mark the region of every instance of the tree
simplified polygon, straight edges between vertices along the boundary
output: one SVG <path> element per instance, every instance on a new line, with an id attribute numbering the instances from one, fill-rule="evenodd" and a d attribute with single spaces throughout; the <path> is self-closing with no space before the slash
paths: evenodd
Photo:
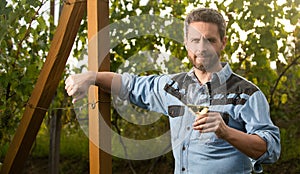
<path id="1" fill-rule="evenodd" d="M 43 1 L 21 1 L 17 3 L 16 1 L 6 2 L 8 1 L 2 1 L 0 7 L 0 17 L 1 21 L 0 34 L 0 67 L 0 79 L 1 83 L 0 88 L 0 146 L 2 146 L 10 141 L 14 133 L 28 99 L 32 90 L 49 48 L 49 26 L 43 16 L 44 12 L 41 10 L 46 1 L 42 0 Z"/>
<path id="2" fill-rule="evenodd" d="M 289 123 L 295 124 L 298 119 L 299 103 L 300 96 L 298 79 L 300 75 L 299 62 L 299 45 L 300 35 L 299 12 L 300 2 L 291 0 L 281 3 L 272 0 L 256 1 L 247 0 L 239 1 L 202 1 L 198 0 L 192 1 L 188 0 L 170 1 L 149 1 L 144 5 L 139 1 L 116 0 L 110 2 L 110 20 L 111 24 L 119 23 L 125 26 L 117 32 L 111 32 L 111 42 L 115 44 L 110 51 L 111 55 L 111 71 L 129 71 L 143 75 L 157 73 L 176 72 L 190 67 L 186 60 L 186 53 L 183 43 L 173 38 L 183 36 L 181 23 L 178 28 L 167 28 L 169 35 L 162 35 L 161 26 L 166 24 L 161 20 L 150 21 L 149 14 L 171 22 L 182 21 L 190 7 L 211 7 L 218 8 L 228 19 L 228 27 L 227 34 L 229 41 L 222 57 L 231 63 L 233 70 L 257 84 L 267 96 L 271 107 L 271 115 L 275 122 L 282 126 L 283 136 L 284 153 L 291 154 L 288 147 L 292 139 L 299 133 L 296 126 L 288 129 Z M 11 140 L 32 90 L 49 49 L 51 32 L 47 18 L 48 9 L 42 11 L 46 1 L 17 1 L 13 0 L 9 2 L 3 0 L 0 4 L 0 104 L 0 146 L 5 147 Z M 146 126 L 134 126 L 123 119 L 113 110 L 112 122 L 115 131 L 120 134 L 134 138 L 145 138 L 161 134 L 159 128 L 164 126 L 167 120 L 161 120 L 157 123 Z M 176 62 L 165 59 L 162 64 L 156 58 L 151 66 L 144 61 L 133 64 L 131 69 L 124 65 L 135 56 L 153 57 L 157 58 L 163 50 L 169 50 L 168 54 L 175 58 L 185 66 L 174 69 Z M 86 18 L 82 23 L 72 55 L 80 61 L 84 59 L 85 47 L 87 43 Z M 70 98 L 65 97 L 63 86 L 63 78 L 51 108 L 64 108 L 70 106 Z M 68 109 L 63 115 L 64 123 L 70 123 L 76 125 L 74 114 Z M 66 73 L 73 71 L 77 73 L 82 71 L 87 66 L 83 65 L 76 69 L 66 68 Z M 138 24 L 134 20 L 130 21 L 134 17 L 140 17 L 140 21 L 146 21 Z M 137 31 L 145 33 L 141 35 L 133 33 Z M 291 23 L 290 28 L 285 27 L 286 23 Z M 118 42 L 119 37 L 123 38 L 122 43 Z M 128 38 L 124 37 L 124 33 L 128 33 Z M 290 157 L 283 155 L 286 161 Z M 139 132 L 147 132 L 145 136 Z M 135 170 L 132 163 L 130 169 Z M 139 128 L 143 131 L 134 131 Z M 152 164 L 157 164 L 155 159 Z M 299 143 L 293 140 L 294 144 Z M 153 129 L 154 125 L 158 129 Z M 149 171 L 154 168 L 149 167 Z"/>

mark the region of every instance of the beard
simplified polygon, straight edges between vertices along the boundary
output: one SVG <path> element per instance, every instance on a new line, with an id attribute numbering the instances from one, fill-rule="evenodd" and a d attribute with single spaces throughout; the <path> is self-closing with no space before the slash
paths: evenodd
<path id="1" fill-rule="evenodd" d="M 198 56 L 194 54 L 192 56 L 188 56 L 190 60 L 193 65 L 193 67 L 203 72 L 210 72 L 217 66 L 219 62 L 219 58 L 218 54 L 209 54 Z"/>

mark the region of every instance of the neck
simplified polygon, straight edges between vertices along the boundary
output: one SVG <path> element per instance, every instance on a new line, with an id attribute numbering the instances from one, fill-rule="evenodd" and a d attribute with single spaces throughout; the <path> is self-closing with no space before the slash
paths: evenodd
<path id="1" fill-rule="evenodd" d="M 194 70 L 195 75 L 200 83 L 203 84 L 204 84 L 211 80 L 212 73 L 211 72 L 203 71 L 199 70 L 195 68 L 195 72 Z"/>
<path id="2" fill-rule="evenodd" d="M 220 64 L 219 64 L 211 70 L 210 71 L 206 71 L 200 70 L 196 68 L 194 68 L 194 71 L 196 76 L 198 80 L 201 84 L 204 84 L 211 80 L 212 75 L 214 72 L 218 72 L 222 69 L 222 65 Z"/>

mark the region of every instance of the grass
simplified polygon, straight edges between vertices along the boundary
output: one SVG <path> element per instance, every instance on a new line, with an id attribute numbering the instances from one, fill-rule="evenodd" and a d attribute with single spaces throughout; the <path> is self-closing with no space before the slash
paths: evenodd
<path id="1" fill-rule="evenodd" d="M 88 139 L 84 133 L 80 130 L 70 133 L 66 130 L 62 129 L 60 141 L 60 155 L 63 156 L 80 156 L 80 157 L 84 156 L 88 156 L 88 145 L 89 147 Z M 49 141 L 50 143 L 49 133 L 46 133 L 42 131 L 40 131 L 34 144 L 33 147 L 31 155 L 35 157 L 44 157 L 49 155 Z"/>
<path id="2" fill-rule="evenodd" d="M 74 130 L 70 132 L 68 129 L 62 129 L 60 141 L 60 156 L 59 173 L 66 174 L 81 174 L 88 173 L 89 169 L 89 155 L 88 148 L 89 144 L 88 139 L 85 135 L 80 129 L 75 131 Z M 24 174 L 35 173 L 49 173 L 49 145 L 50 140 L 48 131 L 41 130 L 38 135 L 34 144 L 30 155 L 25 166 Z"/>

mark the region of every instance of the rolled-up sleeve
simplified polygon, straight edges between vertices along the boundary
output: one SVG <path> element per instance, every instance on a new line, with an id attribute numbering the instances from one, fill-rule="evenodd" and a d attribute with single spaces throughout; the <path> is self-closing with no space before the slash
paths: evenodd
<path id="1" fill-rule="evenodd" d="M 166 114 L 167 114 L 166 106 L 167 94 L 163 89 L 163 88 L 166 83 L 170 78 L 166 75 L 159 76 L 155 75 L 147 76 L 138 76 L 126 73 L 125 73 L 123 74 L 122 75 L 122 80 L 121 88 L 119 92 L 119 98 L 123 100 L 128 100 L 132 103 L 144 109 L 161 113 Z"/>
<path id="2" fill-rule="evenodd" d="M 133 83 L 134 76 L 127 73 L 123 73 L 125 74 L 121 74 L 121 86 L 120 90 L 118 94 L 118 97 L 123 100 L 127 100 L 129 95 L 130 90 L 131 91 Z"/>
<path id="3" fill-rule="evenodd" d="M 269 105 L 265 97 L 261 91 L 257 91 L 251 95 L 247 101 L 242 108 L 240 113 L 242 118 L 245 123 L 245 127 L 248 134 L 255 134 L 259 136 L 266 141 L 267 145 L 267 150 L 262 156 L 257 159 L 251 159 L 253 166 L 259 170 L 259 164 L 266 163 L 273 163 L 279 159 L 281 149 L 280 140 L 280 132 L 278 127 L 274 125 L 270 117 L 270 112 Z"/>

